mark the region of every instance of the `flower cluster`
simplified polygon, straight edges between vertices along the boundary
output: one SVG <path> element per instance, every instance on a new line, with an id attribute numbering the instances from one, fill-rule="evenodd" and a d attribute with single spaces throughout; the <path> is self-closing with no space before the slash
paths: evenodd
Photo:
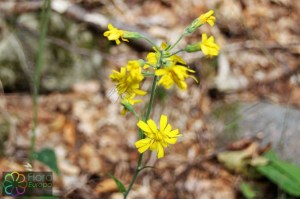
<path id="1" fill-rule="evenodd" d="M 196 73 L 190 68 L 182 57 L 176 54 L 183 51 L 190 53 L 192 52 L 201 51 L 205 56 L 210 57 L 217 56 L 219 52 L 219 47 L 215 42 L 213 36 L 208 37 L 206 33 L 202 34 L 202 40 L 198 43 L 189 45 L 175 52 L 172 51 L 183 37 L 195 31 L 201 26 L 207 23 L 211 26 L 213 26 L 215 22 L 214 11 L 211 10 L 197 18 L 187 27 L 182 35 L 174 45 L 163 43 L 159 46 L 153 46 L 154 51 L 147 54 L 145 60 L 134 60 L 128 61 L 127 66 L 121 67 L 119 71 L 113 70 L 110 78 L 115 84 L 117 92 L 121 99 L 121 103 L 123 106 L 122 114 L 126 114 L 127 111 L 132 112 L 138 119 L 137 125 L 143 133 L 139 140 L 134 144 L 140 153 L 143 153 L 147 150 L 157 151 L 157 157 L 159 158 L 164 157 L 164 149 L 171 144 L 176 144 L 178 136 L 180 136 L 178 129 L 174 130 L 168 122 L 167 116 L 161 115 L 159 129 L 158 129 L 154 121 L 149 118 L 150 113 L 156 86 L 157 85 L 161 85 L 166 89 L 170 89 L 175 85 L 182 90 L 187 90 L 186 78 L 191 78 L 198 82 L 195 76 L 191 75 Z M 140 118 L 133 108 L 135 104 L 142 102 L 142 99 L 134 99 L 137 97 L 147 95 L 146 91 L 141 89 L 143 80 L 147 77 L 154 77 L 153 86 L 151 90 L 151 97 L 148 106 L 148 114 Z M 136 32 L 120 30 L 109 24 L 108 29 L 104 34 L 109 40 L 114 40 L 118 46 L 121 42 L 120 40 L 128 42 L 128 39 L 137 39 L 141 38 L 153 44 L 153 42 Z"/>

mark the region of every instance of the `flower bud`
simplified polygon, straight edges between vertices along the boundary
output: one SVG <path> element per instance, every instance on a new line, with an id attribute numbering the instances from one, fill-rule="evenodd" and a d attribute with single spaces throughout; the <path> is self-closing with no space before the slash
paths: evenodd
<path id="1" fill-rule="evenodd" d="M 194 52 L 200 51 L 201 49 L 200 45 L 198 44 L 194 44 L 190 45 L 187 45 L 184 49 L 185 51 L 189 53 Z"/>
<path id="2" fill-rule="evenodd" d="M 133 32 L 125 31 L 123 37 L 127 39 L 138 39 L 143 37 L 137 32 Z"/>

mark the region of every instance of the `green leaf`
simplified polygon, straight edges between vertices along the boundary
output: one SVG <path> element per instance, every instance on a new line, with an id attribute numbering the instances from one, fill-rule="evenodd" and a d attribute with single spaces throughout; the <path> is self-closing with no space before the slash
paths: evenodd
<path id="1" fill-rule="evenodd" d="M 34 158 L 42 163 L 46 165 L 53 171 L 57 174 L 59 175 L 60 173 L 59 168 L 58 170 L 56 155 L 53 149 L 49 148 L 44 148 L 39 151 L 34 153 Z"/>
<path id="2" fill-rule="evenodd" d="M 122 183 L 123 182 L 121 182 L 113 175 L 109 173 L 108 175 L 114 180 L 120 192 L 124 194 L 126 192 L 126 188 L 125 187 Z"/>
<path id="3" fill-rule="evenodd" d="M 300 195 L 300 167 L 284 161 L 277 158 L 276 154 L 272 151 L 270 151 L 263 156 L 269 159 L 269 164 L 262 166 L 260 166 L 256 167 L 259 172 L 263 175 L 270 179 L 273 183 L 277 184 L 282 190 L 290 194 L 290 195 L 299 197 Z"/>
<path id="4" fill-rule="evenodd" d="M 240 186 L 240 190 L 246 199 L 250 199 L 257 198 L 257 195 L 249 183 L 243 182 Z"/>

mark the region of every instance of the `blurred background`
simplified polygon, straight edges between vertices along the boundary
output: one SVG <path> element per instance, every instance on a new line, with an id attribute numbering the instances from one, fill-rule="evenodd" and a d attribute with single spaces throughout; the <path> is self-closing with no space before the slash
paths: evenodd
<path id="1" fill-rule="evenodd" d="M 205 25 L 193 34 L 184 38 L 177 48 L 200 41 L 202 32 L 214 36 L 221 49 L 219 56 L 212 59 L 205 58 L 201 52 L 189 54 L 185 53 L 180 54 L 195 72 L 199 85 L 189 78 L 187 91 L 183 92 L 177 89 L 165 90 L 159 87 L 152 118 L 157 122 L 162 113 L 168 115 L 171 124 L 183 134 L 178 143 L 166 150 L 166 156 L 158 161 L 155 154 L 146 153 L 144 159 L 145 165 L 154 165 L 155 169 L 143 170 L 130 195 L 131 198 L 162 198 L 166 199 L 181 198 L 242 198 L 246 197 L 239 185 L 248 178 L 228 166 L 220 156 L 222 152 L 229 150 L 241 151 L 256 146 L 249 156 L 254 157 L 272 148 L 281 159 L 300 166 L 300 113 L 299 109 L 300 103 L 299 71 L 300 63 L 300 1 L 286 0 L 209 0 L 204 1 L 164 0 L 52 0 L 48 31 L 45 41 L 44 62 L 41 69 L 36 144 L 37 150 L 47 147 L 55 151 L 60 176 L 55 176 L 55 186 L 54 193 L 61 198 L 122 198 L 114 182 L 106 173 L 111 173 L 118 177 L 126 186 L 130 181 L 138 156 L 134 143 L 137 138 L 136 118 L 130 114 L 120 116 L 121 107 L 119 101 L 111 100 L 113 84 L 108 77 L 112 70 L 125 66 L 128 60 L 144 58 L 153 49 L 148 44 L 140 40 L 125 42 L 118 46 L 104 38 L 103 34 L 109 22 L 120 29 L 136 31 L 149 36 L 159 45 L 163 40 L 173 44 L 190 23 L 197 17 L 211 9 L 215 10 L 216 22 L 214 27 Z M 33 125 L 33 103 L 34 73 L 36 65 L 39 38 L 41 34 L 39 27 L 41 10 L 43 1 L 7 1 L 0 1 L 0 171 L 27 170 L 33 165 L 28 165 L 31 132 Z M 261 184 L 257 198 L 292 198 L 275 184 L 259 178 Z M 33 169 L 39 171 L 49 171 L 49 166 L 36 162 Z M 143 88 L 149 88 L 150 81 L 145 81 Z M 140 112 L 144 105 L 138 105 Z"/>

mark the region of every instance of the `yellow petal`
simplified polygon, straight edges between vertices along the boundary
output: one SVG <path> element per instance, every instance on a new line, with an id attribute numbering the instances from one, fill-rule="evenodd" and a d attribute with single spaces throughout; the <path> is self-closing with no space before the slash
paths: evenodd
<path id="1" fill-rule="evenodd" d="M 167 73 L 167 70 L 163 69 L 159 69 L 155 71 L 155 75 L 157 76 L 161 76 Z"/>
<path id="2" fill-rule="evenodd" d="M 157 157 L 160 158 L 164 157 L 164 150 L 161 144 L 159 142 L 157 146 L 157 152 L 158 150 L 157 155 Z"/>
<path id="3" fill-rule="evenodd" d="M 171 130 L 172 128 L 170 124 L 168 124 L 164 130 L 163 132 L 164 134 L 168 134 Z"/>
<path id="4" fill-rule="evenodd" d="M 152 140 L 148 138 L 147 138 L 140 140 L 135 143 L 136 148 L 138 148 L 138 151 L 141 153 L 143 153 L 150 147 L 151 143 Z"/>
<path id="5" fill-rule="evenodd" d="M 174 130 L 168 133 L 167 134 L 168 137 L 177 137 L 182 135 L 180 133 L 179 135 L 179 130 L 177 129 Z"/>
<path id="6" fill-rule="evenodd" d="M 114 28 L 112 24 L 108 24 L 108 28 L 109 30 L 114 29 Z"/>
<path id="7" fill-rule="evenodd" d="M 207 39 L 207 34 L 205 33 L 203 34 L 202 35 L 202 42 L 206 41 Z"/>
<path id="8" fill-rule="evenodd" d="M 146 123 L 141 120 L 139 120 L 139 122 L 137 124 L 138 127 L 145 132 L 150 133 L 152 133 L 151 129 L 149 127 Z"/>
<path id="9" fill-rule="evenodd" d="M 188 76 L 190 77 L 196 81 L 196 83 L 199 83 L 199 80 L 195 77 L 192 75 Z"/>
<path id="10" fill-rule="evenodd" d="M 110 34 L 110 31 L 105 31 L 103 35 L 106 37 Z"/>
<path id="11" fill-rule="evenodd" d="M 122 108 L 121 115 L 125 115 L 127 111 L 125 108 L 123 110 Z"/>
<path id="12" fill-rule="evenodd" d="M 160 120 L 160 131 L 163 132 L 167 125 L 167 116 L 165 115 L 161 115 Z"/>
<path id="13" fill-rule="evenodd" d="M 158 146 L 158 143 L 155 141 L 151 144 L 150 149 L 152 151 L 157 150 Z"/>
<path id="14" fill-rule="evenodd" d="M 148 125 L 152 131 L 153 132 L 157 132 L 158 131 L 157 127 L 155 123 L 152 119 L 149 119 L 147 122 Z"/>
<path id="15" fill-rule="evenodd" d="M 165 141 L 169 144 L 175 144 L 177 140 L 177 137 L 173 137 L 171 138 L 165 138 Z"/>
<path id="16" fill-rule="evenodd" d="M 136 89 L 134 92 L 135 94 L 140 95 L 142 96 L 147 94 L 148 93 L 144 91 L 139 89 Z"/>

